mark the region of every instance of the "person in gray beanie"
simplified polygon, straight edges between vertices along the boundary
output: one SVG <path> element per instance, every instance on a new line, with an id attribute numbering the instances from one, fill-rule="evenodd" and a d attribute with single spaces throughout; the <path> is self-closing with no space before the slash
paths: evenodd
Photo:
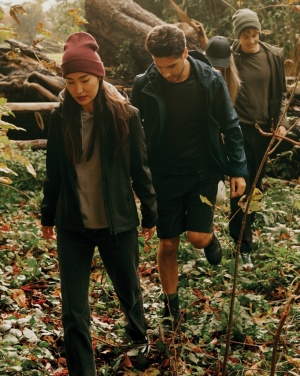
<path id="1" fill-rule="evenodd" d="M 233 30 L 235 38 L 239 38 L 243 30 L 249 28 L 257 30 L 261 33 L 261 26 L 257 13 L 251 10 L 246 8 L 247 9 L 241 9 L 235 12 L 235 13 L 232 18 L 233 20 Z"/>
<path id="2" fill-rule="evenodd" d="M 286 87 L 283 54 L 282 49 L 260 41 L 261 24 L 256 13 L 249 9 L 240 9 L 232 15 L 233 23 L 233 31 L 237 40 L 232 45 L 233 54 L 242 84 L 235 103 L 235 109 L 240 119 L 240 123 L 243 134 L 249 174 L 245 194 L 249 194 L 270 139 L 262 135 L 255 126 L 257 123 L 262 130 L 269 132 L 274 130 L 282 137 L 286 132 L 286 118 L 281 116 L 285 112 L 286 100 Z M 252 271 L 253 263 L 251 258 L 252 246 L 252 224 L 254 220 L 254 212 L 247 216 L 246 226 L 243 235 L 241 247 L 241 256 L 244 268 Z M 244 214 L 240 209 L 237 198 L 231 198 L 231 220 L 229 225 L 230 235 L 237 244 Z M 262 192 L 262 180 L 265 174 L 265 165 L 256 185 Z"/>

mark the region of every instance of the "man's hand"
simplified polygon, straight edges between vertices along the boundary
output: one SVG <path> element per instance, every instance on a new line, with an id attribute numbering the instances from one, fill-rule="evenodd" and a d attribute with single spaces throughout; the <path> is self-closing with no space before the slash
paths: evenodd
<path id="1" fill-rule="evenodd" d="M 275 135 L 281 136 L 285 136 L 287 131 L 288 130 L 284 127 L 286 126 L 281 126 L 283 125 L 279 126 L 275 133 Z"/>
<path id="2" fill-rule="evenodd" d="M 153 236 L 155 232 L 156 228 L 157 227 L 153 227 L 151 228 L 142 228 L 142 232 L 141 233 L 143 237 L 144 235 L 144 240 L 147 241 L 149 241 Z"/>
<path id="3" fill-rule="evenodd" d="M 244 193 L 246 186 L 246 182 L 244 178 L 242 177 L 232 177 L 230 180 L 230 197 L 233 198 L 242 196 L 243 192 Z"/>
<path id="4" fill-rule="evenodd" d="M 42 225 L 41 230 L 43 234 L 43 237 L 49 242 L 51 242 L 51 240 L 56 240 L 56 235 L 54 231 L 54 227 L 52 226 L 43 226 Z"/>

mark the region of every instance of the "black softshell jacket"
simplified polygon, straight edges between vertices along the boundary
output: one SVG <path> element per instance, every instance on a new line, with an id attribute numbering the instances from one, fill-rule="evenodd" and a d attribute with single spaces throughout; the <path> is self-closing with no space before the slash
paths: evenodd
<path id="1" fill-rule="evenodd" d="M 129 123 L 128 150 L 116 155 L 114 141 L 113 124 L 109 124 L 107 133 L 100 140 L 100 161 L 102 169 L 102 177 L 104 196 L 104 202 L 109 225 L 110 233 L 119 233 L 136 227 L 140 224 L 136 204 L 132 190 L 132 188 L 140 200 L 142 220 L 142 227 L 149 228 L 156 226 L 157 214 L 156 195 L 152 185 L 151 174 L 148 166 L 144 132 L 141 125 L 139 114 L 136 108 L 130 106 L 132 113 Z M 44 184 L 44 197 L 41 204 L 42 220 L 42 225 L 49 226 L 55 225 L 63 229 L 73 231 L 85 231 L 79 207 L 79 201 L 76 188 L 76 174 L 73 164 L 66 158 L 64 140 L 62 130 L 62 121 L 61 106 L 51 112 L 46 158 L 47 174 Z"/>
<path id="2" fill-rule="evenodd" d="M 207 141 L 210 146 L 210 154 L 220 167 L 222 172 L 226 175 L 233 177 L 247 177 L 248 174 L 246 160 L 243 146 L 243 137 L 239 123 L 238 117 L 232 105 L 226 84 L 221 74 L 217 71 L 211 68 L 210 64 L 201 52 L 195 51 L 189 51 L 188 59 L 194 71 L 198 87 L 204 102 L 207 111 L 201 115 L 206 117 L 205 123 L 209 130 L 209 138 Z M 155 159 L 159 148 L 163 147 L 160 142 L 165 125 L 167 116 L 165 104 L 160 89 L 163 78 L 152 63 L 145 73 L 136 76 L 133 85 L 131 100 L 132 104 L 139 109 L 146 136 L 150 167 Z M 225 144 L 222 142 L 221 133 L 225 136 Z"/>

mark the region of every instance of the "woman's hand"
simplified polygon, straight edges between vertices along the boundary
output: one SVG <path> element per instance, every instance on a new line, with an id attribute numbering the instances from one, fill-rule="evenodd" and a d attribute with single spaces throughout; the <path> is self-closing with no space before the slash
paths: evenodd
<path id="1" fill-rule="evenodd" d="M 143 237 L 144 235 L 144 240 L 147 241 L 149 241 L 153 236 L 155 232 L 156 228 L 155 226 L 151 228 L 142 228 L 142 232 L 141 233 Z"/>
<path id="2" fill-rule="evenodd" d="M 56 240 L 56 235 L 54 231 L 54 227 L 52 226 L 42 226 L 41 229 L 43 236 L 48 242 L 51 242 L 51 240 Z"/>

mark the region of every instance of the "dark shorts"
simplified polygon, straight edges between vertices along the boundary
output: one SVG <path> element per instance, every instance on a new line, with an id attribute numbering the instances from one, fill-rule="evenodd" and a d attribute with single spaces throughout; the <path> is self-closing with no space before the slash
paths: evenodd
<path id="1" fill-rule="evenodd" d="M 213 232 L 213 207 L 201 201 L 200 195 L 208 199 L 213 204 L 215 203 L 218 187 L 219 178 L 209 179 L 203 179 L 200 174 L 196 174 L 188 176 L 172 177 L 166 177 L 153 173 L 153 184 L 157 194 L 158 213 L 157 232 L 158 237 L 162 239 L 168 239 L 178 236 L 185 231 L 189 231 L 209 233 Z"/>

